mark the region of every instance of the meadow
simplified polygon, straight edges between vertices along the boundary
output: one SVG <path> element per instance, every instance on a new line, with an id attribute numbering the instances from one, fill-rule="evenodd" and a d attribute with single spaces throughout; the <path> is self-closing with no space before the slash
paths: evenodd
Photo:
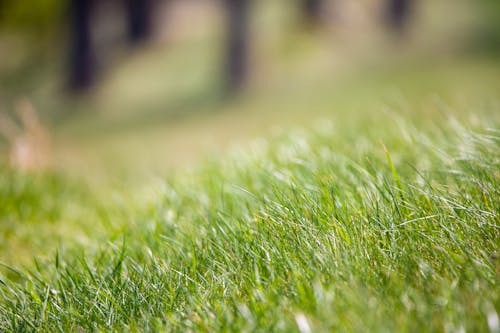
<path id="1" fill-rule="evenodd" d="M 32 97 L 45 119 L 52 119 L 55 167 L 41 172 L 20 172 L 0 162 L 0 332 L 136 332 L 155 331 L 364 332 L 500 332 L 500 63 L 495 55 L 435 48 L 435 44 L 415 48 L 398 46 L 382 51 L 363 41 L 352 49 L 339 50 L 332 65 L 330 52 L 316 46 L 317 40 L 302 36 L 308 47 L 275 55 L 275 72 L 263 83 L 254 77 L 255 86 L 231 101 L 220 101 L 199 73 L 211 72 L 197 42 L 170 51 L 166 61 L 161 50 L 153 49 L 112 70 L 100 91 L 87 100 L 58 103 L 46 95 L 53 82 L 43 82 Z M 192 67 L 179 66 L 184 55 L 194 58 Z M 160 80 L 177 69 L 179 81 Z M 132 89 L 129 77 L 138 77 L 139 89 Z M 164 86 L 148 86 L 146 82 L 163 82 Z M 15 86 L 3 91 L 14 96 Z M 162 96 L 167 87 L 175 92 Z M 62 110 L 74 112 L 62 117 Z"/>
<path id="2" fill-rule="evenodd" d="M 131 193 L 128 189 L 98 192 L 71 178 L 56 175 L 27 175 L 3 169 L 1 185 L 2 199 L 2 252 L 5 258 L 19 256 L 24 243 L 34 248 L 44 246 L 47 256 L 20 267 L 14 262 L 2 266 L 1 331 L 180 330 L 212 331 L 217 330 L 344 331 L 494 331 L 498 329 L 500 264 L 499 249 L 500 135 L 498 129 L 498 100 L 492 100 L 470 114 L 458 104 L 448 105 L 436 99 L 417 111 L 432 113 L 425 117 L 406 108 L 374 114 L 370 109 L 360 118 L 324 119 L 310 126 L 276 134 L 271 140 L 259 139 L 229 153 L 220 162 L 210 158 L 188 171 L 179 171 L 160 182 L 152 193 Z"/>

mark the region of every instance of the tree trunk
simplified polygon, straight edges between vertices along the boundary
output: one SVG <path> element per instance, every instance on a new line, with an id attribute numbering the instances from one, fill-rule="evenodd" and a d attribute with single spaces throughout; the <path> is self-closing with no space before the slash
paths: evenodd
<path id="1" fill-rule="evenodd" d="M 410 14 L 412 2 L 411 0 L 388 0 L 387 7 L 387 20 L 390 27 L 397 32 L 403 32 L 408 20 Z"/>
<path id="2" fill-rule="evenodd" d="M 126 0 L 127 10 L 127 18 L 128 40 L 133 44 L 139 43 L 146 40 L 151 36 L 152 24 L 152 0 Z"/>
<path id="3" fill-rule="evenodd" d="M 323 0 L 302 0 L 302 4 L 303 8 L 304 16 L 307 22 L 310 23 L 316 24 L 320 21 L 323 14 L 324 6 Z"/>
<path id="4" fill-rule="evenodd" d="M 90 87 L 93 81 L 95 73 L 94 62 L 94 56 L 92 46 L 91 30 L 90 27 L 92 5 L 90 0 L 71 0 L 70 6 L 71 28 L 70 73 L 69 83 L 71 88 L 77 90 L 81 90 Z"/>
<path id="5" fill-rule="evenodd" d="M 235 91 L 241 89 L 247 77 L 248 67 L 248 53 L 249 35 L 248 31 L 249 9 L 249 0 L 225 0 L 226 4 L 227 14 L 228 47 L 227 52 L 227 71 L 228 89 L 231 91 Z"/>

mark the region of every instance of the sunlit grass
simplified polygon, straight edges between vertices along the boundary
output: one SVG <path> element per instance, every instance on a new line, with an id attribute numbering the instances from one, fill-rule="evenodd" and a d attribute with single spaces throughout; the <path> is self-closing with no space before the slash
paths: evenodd
<path id="1" fill-rule="evenodd" d="M 54 140 L 54 170 L 47 173 L 24 173 L 0 166 L 0 332 L 183 331 L 418 332 L 422 331 L 467 332 L 497 331 L 500 308 L 500 152 L 500 69 L 497 59 L 447 54 L 446 46 L 422 33 L 428 48 L 407 48 L 373 42 L 353 51 L 329 40 L 307 41 L 309 37 L 291 35 L 256 54 L 255 74 L 246 92 L 230 101 L 219 98 L 219 73 L 211 40 L 149 49 L 108 70 L 96 93 L 78 101 L 63 101 L 54 97 L 56 70 L 39 64 L 43 59 L 33 56 L 33 68 L 11 75 L 3 91 L 13 99 L 25 91 L 48 123 Z M 28 77 L 41 70 L 42 83 Z M 2 140 L 0 150 L 5 157 L 9 146 Z M 264 37 L 278 41 L 277 34 Z M 287 30 L 277 22 L 275 28 Z"/>
<path id="2" fill-rule="evenodd" d="M 206 162 L 196 170 L 167 179 L 155 199 L 138 210 L 131 209 L 127 228 L 94 232 L 104 217 L 95 217 L 84 226 L 91 237 L 107 235 L 110 242 L 88 248 L 76 246 L 58 250 L 53 258 L 25 268 L 3 268 L 2 273 L 0 327 L 2 331 L 180 330 L 215 331 L 222 330 L 345 331 L 495 331 L 500 308 L 499 283 L 500 139 L 497 124 L 483 120 L 472 126 L 464 127 L 442 115 L 441 126 L 418 129 L 402 117 L 394 127 L 383 121 L 358 125 L 367 130 L 349 138 L 346 131 L 326 122 L 314 129 L 290 132 L 271 141 L 259 141 L 219 162 Z M 54 200 L 61 207 L 67 206 L 69 197 L 64 194 Z M 42 195 L 35 193 L 32 205 L 36 208 Z M 62 189 L 57 187 L 50 192 L 57 195 Z M 111 214 L 111 219 L 119 220 L 118 214 Z"/>

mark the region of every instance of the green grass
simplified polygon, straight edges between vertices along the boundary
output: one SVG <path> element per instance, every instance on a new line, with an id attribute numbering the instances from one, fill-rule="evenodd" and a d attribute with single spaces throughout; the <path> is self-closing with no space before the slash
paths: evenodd
<path id="1" fill-rule="evenodd" d="M 96 93 L 80 100 L 62 100 L 57 92 L 57 68 L 51 51 L 43 57 L 8 42 L 0 46 L 16 55 L 0 68 L 2 111 L 13 112 L 15 99 L 27 94 L 49 125 L 54 142 L 54 170 L 46 173 L 22 173 L 3 166 L 8 146 L 0 141 L 0 332 L 186 331 L 379 332 L 497 332 L 500 303 L 500 65 L 497 58 L 453 52 L 454 42 L 436 33 L 433 24 L 425 24 L 416 45 L 391 45 L 361 34 L 351 47 L 327 36 L 313 38 L 285 32 L 285 25 L 270 14 L 276 32 L 266 35 L 257 51 L 256 72 L 246 93 L 231 101 L 221 100 L 215 82 L 218 71 L 212 39 L 197 38 L 175 47 L 154 47 L 130 57 L 108 71 Z M 470 25 L 450 25 L 450 36 L 460 36 Z M 435 24 L 446 24 L 441 11 L 432 11 Z"/>
<path id="2" fill-rule="evenodd" d="M 89 215 L 84 228 L 93 245 L 59 247 L 53 257 L 19 268 L 3 267 L 0 285 L 0 331 L 187 331 L 399 331 L 489 331 L 500 312 L 500 224 L 500 135 L 494 113 L 465 128 L 447 113 L 433 118 L 442 125 L 418 128 L 404 116 L 388 115 L 348 129 L 325 123 L 316 128 L 291 132 L 269 141 L 259 141 L 219 162 L 206 162 L 196 170 L 171 176 L 152 199 L 140 205 L 131 199 L 124 203 L 93 203 L 110 209 L 107 217 Z M 15 177 L 3 178 L 1 191 L 12 203 L 1 208 L 3 218 L 31 211 L 38 220 L 56 220 L 73 215 L 40 201 L 47 196 L 62 206 L 76 199 L 83 208 L 88 201 L 79 199 L 80 188 L 62 189 L 58 179 L 26 180 Z M 85 221 L 86 214 L 74 214 L 75 221 Z M 19 198 L 26 198 L 27 206 L 15 205 Z M 25 186 L 22 181 L 33 181 L 37 186 Z"/>

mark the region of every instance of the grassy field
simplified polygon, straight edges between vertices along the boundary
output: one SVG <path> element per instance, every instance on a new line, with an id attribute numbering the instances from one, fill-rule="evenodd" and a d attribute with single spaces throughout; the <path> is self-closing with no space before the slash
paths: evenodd
<path id="1" fill-rule="evenodd" d="M 0 331 L 157 331 L 334 331 L 498 331 L 500 266 L 499 246 L 500 168 L 499 96 L 494 93 L 495 67 L 468 67 L 464 64 L 435 75 L 431 90 L 418 83 L 384 111 L 381 100 L 367 97 L 375 84 L 355 90 L 363 98 L 362 109 L 356 113 L 340 112 L 327 118 L 256 140 L 225 154 L 224 160 L 208 159 L 187 171 L 174 168 L 166 179 L 141 187 L 123 184 L 119 187 L 99 189 L 89 187 L 84 181 L 59 174 L 28 175 L 3 168 L 1 175 L 2 255 L 6 263 L 1 270 Z M 451 79 L 466 72 L 472 82 L 459 84 Z M 26 261 L 35 252 L 37 261 Z"/>
<path id="2" fill-rule="evenodd" d="M 500 62 L 494 56 L 460 51 L 436 38 L 402 45 L 361 40 L 345 48 L 340 39 L 301 36 L 304 48 L 293 49 L 294 38 L 268 51 L 266 60 L 256 66 L 268 71 L 264 79 L 257 69 L 249 89 L 236 99 L 222 100 L 211 80 L 213 57 L 197 39 L 175 48 L 160 46 L 132 56 L 111 71 L 94 94 L 80 100 L 62 101 L 55 96 L 54 69 L 47 65 L 7 74 L 0 70 L 2 96 L 12 98 L 25 89 L 49 126 L 53 141 L 53 169 L 45 172 L 24 172 L 11 169 L 0 159 L 0 332 L 186 331 L 379 332 L 500 332 Z M 0 154 L 8 147 L 0 141 Z M 192 66 L 182 65 L 187 58 Z"/>
<path id="3" fill-rule="evenodd" d="M 31 179 L 14 174 L 3 180 L 2 189 L 12 201 L 2 211 L 2 219 L 22 220 L 38 232 L 51 233 L 50 222 L 72 215 L 98 246 L 68 250 L 61 244 L 54 258 L 20 270 L 3 267 L 0 323 L 3 331 L 42 330 L 46 331 L 139 330 L 299 330 L 303 332 L 338 329 L 353 331 L 457 331 L 488 331 L 488 322 L 493 332 L 498 327 L 500 263 L 499 254 L 499 201 L 500 137 L 498 129 L 483 127 L 466 129 L 455 123 L 445 125 L 433 133 L 424 133 L 401 121 L 383 137 L 385 146 L 369 134 L 347 141 L 328 126 L 312 132 L 298 132 L 272 144 L 262 143 L 221 163 L 207 163 L 196 173 L 166 181 L 155 202 L 135 210 L 126 203 L 114 212 L 112 204 L 99 203 L 56 178 Z M 109 226 L 120 217 L 132 223 L 109 233 Z M 96 208 L 100 214 L 79 215 L 86 203 Z M 18 241 L 22 239 L 22 227 L 15 230 Z"/>

